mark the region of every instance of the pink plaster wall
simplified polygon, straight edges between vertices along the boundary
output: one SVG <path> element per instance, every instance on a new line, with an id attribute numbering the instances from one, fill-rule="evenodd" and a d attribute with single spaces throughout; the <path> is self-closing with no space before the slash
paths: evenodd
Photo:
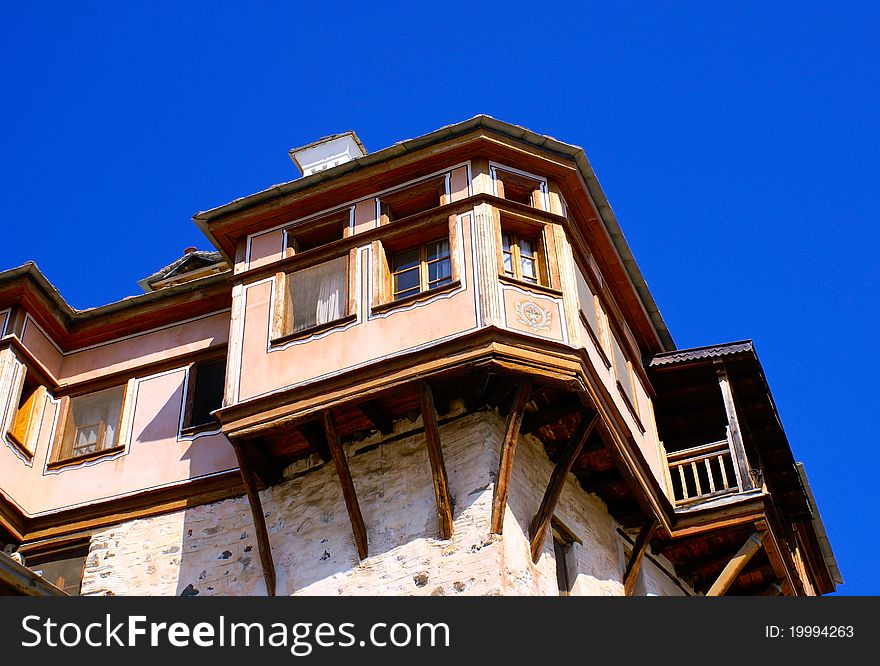
<path id="1" fill-rule="evenodd" d="M 250 259 L 249 268 L 256 268 L 267 264 L 282 258 L 284 237 L 282 228 L 271 231 L 267 232 L 251 237 L 250 246 Z"/>
<path id="2" fill-rule="evenodd" d="M 286 387 L 299 384 L 372 361 L 379 362 L 386 357 L 450 335 L 476 327 L 471 246 L 470 215 L 462 223 L 462 244 L 467 290 L 408 309 L 393 310 L 387 315 L 366 320 L 367 312 L 362 313 L 363 321 L 345 330 L 315 337 L 304 343 L 269 349 L 269 326 L 271 282 L 262 281 L 246 287 L 245 293 L 242 371 L 238 399 L 242 400 Z M 364 284 L 373 277 L 368 262 L 361 262 L 361 278 Z M 362 309 L 370 307 L 362 296 L 358 307 Z"/>
<path id="3" fill-rule="evenodd" d="M 213 347 L 225 345 L 228 339 L 230 313 L 226 311 L 185 324 L 147 333 L 128 339 L 99 346 L 95 348 L 69 354 L 64 357 L 60 377 L 62 383 L 69 384 L 95 378 L 104 375 L 129 370 L 136 375 L 138 366 L 177 357 L 184 358 L 191 354 Z"/>

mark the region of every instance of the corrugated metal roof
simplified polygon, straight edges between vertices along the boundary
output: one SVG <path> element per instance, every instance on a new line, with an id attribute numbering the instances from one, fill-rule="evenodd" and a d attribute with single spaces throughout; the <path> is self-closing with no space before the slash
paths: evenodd
<path id="1" fill-rule="evenodd" d="M 649 368 L 680 363 L 734 355 L 747 352 L 756 353 L 751 340 L 688 349 L 662 353 L 654 356 L 648 364 Z"/>

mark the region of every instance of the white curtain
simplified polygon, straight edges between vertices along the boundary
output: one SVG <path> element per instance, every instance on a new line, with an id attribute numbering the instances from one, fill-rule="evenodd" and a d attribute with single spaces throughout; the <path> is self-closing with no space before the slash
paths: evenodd
<path id="1" fill-rule="evenodd" d="M 295 332 L 337 320 L 345 315 L 346 303 L 347 257 L 344 256 L 292 273 L 290 285 L 293 311 L 293 331 Z"/>

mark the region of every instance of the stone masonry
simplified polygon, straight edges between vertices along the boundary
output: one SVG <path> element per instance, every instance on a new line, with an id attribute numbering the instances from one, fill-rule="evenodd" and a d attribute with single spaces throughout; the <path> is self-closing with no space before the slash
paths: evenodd
<path id="1" fill-rule="evenodd" d="M 261 493 L 277 571 L 279 595 L 557 595 L 553 547 L 549 537 L 537 566 L 530 562 L 527 534 L 529 522 L 540 502 L 553 467 L 538 439 L 522 437 L 517 449 L 503 537 L 489 532 L 494 477 L 505 423 L 494 411 L 468 414 L 455 413 L 441 422 L 441 439 L 454 503 L 454 535 L 450 541 L 439 540 L 430 464 L 419 421 L 398 421 L 394 435 L 384 438 L 379 435 L 345 447 L 368 534 L 370 556 L 360 563 L 334 466 L 313 457 L 285 469 L 285 480 Z M 83 577 L 83 595 L 258 595 L 266 593 L 250 511 L 245 496 L 114 526 L 93 535 Z M 556 511 L 556 518 L 581 541 L 573 545 L 576 573 L 573 594 L 621 595 L 624 554 L 618 526 L 599 499 L 585 492 L 570 475 Z M 643 594 L 682 594 L 681 590 L 658 565 L 646 560 L 642 576 Z"/>

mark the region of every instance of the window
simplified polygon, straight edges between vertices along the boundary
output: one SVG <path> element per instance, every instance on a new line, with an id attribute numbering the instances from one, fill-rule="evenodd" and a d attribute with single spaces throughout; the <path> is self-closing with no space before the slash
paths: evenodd
<path id="1" fill-rule="evenodd" d="M 107 389 L 91 394 L 70 398 L 63 422 L 61 445 L 57 448 L 54 461 L 73 459 L 89 456 L 116 448 L 118 444 L 122 408 L 124 400 L 125 386 L 121 386 Z"/>
<path id="2" fill-rule="evenodd" d="M 276 337 L 304 332 L 336 322 L 345 318 L 348 313 L 348 254 L 280 276 L 285 296 L 280 304 L 282 312 L 282 325 Z"/>
<path id="3" fill-rule="evenodd" d="M 446 203 L 446 178 L 444 174 L 405 187 L 382 196 L 379 199 L 383 224 L 415 215 L 432 209 Z"/>
<path id="4" fill-rule="evenodd" d="M 634 414 L 638 416 L 638 409 L 631 367 L 616 336 L 612 336 L 612 352 L 615 374 L 618 384 L 630 407 Z"/>
<path id="5" fill-rule="evenodd" d="M 308 251 L 325 245 L 337 240 L 342 239 L 350 217 L 350 210 L 345 210 L 327 215 L 296 225 L 285 230 L 285 256 L 290 256 Z"/>
<path id="6" fill-rule="evenodd" d="M 549 286 L 544 237 L 544 225 L 501 212 L 500 222 L 496 229 L 496 242 L 500 245 L 499 273 L 509 278 L 535 285 Z"/>
<path id="7" fill-rule="evenodd" d="M 443 238 L 394 254 L 389 259 L 392 282 L 392 300 L 398 300 L 452 283 L 452 270 L 449 239 Z"/>
<path id="8" fill-rule="evenodd" d="M 88 545 L 70 549 L 26 557 L 27 566 L 36 574 L 41 576 L 71 596 L 76 596 L 80 594 L 85 562 L 88 552 Z"/>
<path id="9" fill-rule="evenodd" d="M 543 196 L 546 189 L 546 184 L 542 179 L 498 168 L 492 168 L 496 195 L 508 200 L 540 209 L 544 208 Z"/>
<path id="10" fill-rule="evenodd" d="M 197 362 L 190 367 L 187 388 L 186 405 L 184 417 L 184 430 L 194 430 L 217 424 L 217 419 L 210 413 L 222 406 L 224 393 L 226 361 L 225 357 L 217 359 Z"/>
<path id="11" fill-rule="evenodd" d="M 554 535 L 553 539 L 556 568 L 557 585 L 560 596 L 568 596 L 571 592 L 573 581 L 570 581 L 568 556 L 570 548 L 570 544 L 563 543 L 558 536 Z"/>
<path id="12" fill-rule="evenodd" d="M 35 436 L 38 430 L 37 423 L 42 413 L 43 397 L 46 391 L 33 374 L 29 372 L 24 364 L 18 362 L 14 367 L 12 382 L 11 404 L 12 408 L 7 425 L 7 438 L 31 457 L 34 453 L 36 445 Z"/>
<path id="13" fill-rule="evenodd" d="M 502 250 L 505 275 L 535 284 L 539 283 L 537 240 L 529 238 L 525 238 L 511 232 L 502 232 Z"/>

